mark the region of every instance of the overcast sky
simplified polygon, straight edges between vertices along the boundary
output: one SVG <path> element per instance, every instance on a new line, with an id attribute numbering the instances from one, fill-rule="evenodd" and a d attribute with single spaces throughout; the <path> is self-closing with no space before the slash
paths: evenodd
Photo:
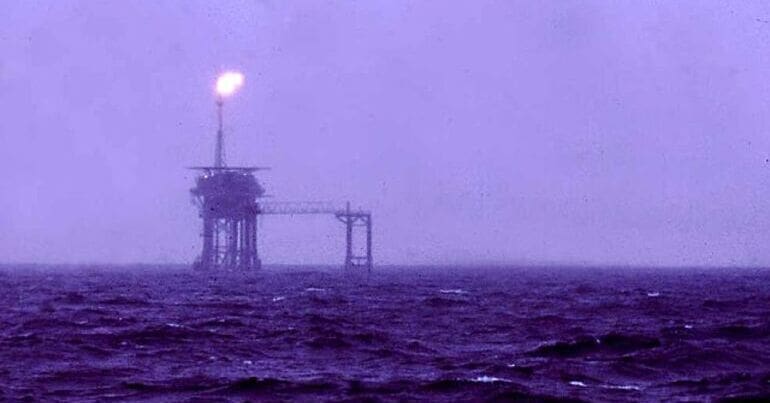
<path id="1" fill-rule="evenodd" d="M 274 167 L 261 176 L 269 193 L 282 200 L 348 200 L 374 211 L 376 263 L 463 263 L 546 262 L 652 265 L 770 265 L 770 2 L 522 1 L 51 1 L 4 0 L 0 10 L 0 262 L 191 262 L 199 251 L 200 222 L 189 195 L 195 177 L 184 167 L 212 163 L 215 123 L 213 85 L 219 71 L 236 68 L 246 74 L 245 86 L 226 104 L 226 143 L 228 163 Z M 329 217 L 270 217 L 260 223 L 260 250 L 266 263 L 342 263 L 344 227 Z"/>

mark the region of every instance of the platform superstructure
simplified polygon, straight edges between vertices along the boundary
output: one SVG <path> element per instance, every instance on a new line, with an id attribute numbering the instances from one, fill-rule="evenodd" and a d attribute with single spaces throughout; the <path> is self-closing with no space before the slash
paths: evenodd
<path id="1" fill-rule="evenodd" d="M 224 98 L 232 93 L 243 84 L 243 75 L 231 72 L 222 74 L 217 83 L 217 111 L 218 125 L 213 166 L 190 167 L 198 172 L 196 186 L 190 190 L 202 220 L 202 250 L 193 267 L 200 270 L 253 270 L 261 268 L 257 234 L 257 223 L 260 216 L 269 215 L 290 215 L 321 214 L 330 215 L 345 224 L 345 247 L 344 268 L 365 268 L 370 271 L 373 265 L 372 252 L 372 221 L 370 212 L 362 209 L 351 209 L 349 201 L 344 207 L 328 203 L 265 201 L 265 190 L 254 173 L 267 168 L 259 167 L 228 167 L 225 158 L 223 119 Z M 354 244 L 354 232 L 357 227 L 365 230 L 365 244 L 363 253 L 357 253 Z"/>

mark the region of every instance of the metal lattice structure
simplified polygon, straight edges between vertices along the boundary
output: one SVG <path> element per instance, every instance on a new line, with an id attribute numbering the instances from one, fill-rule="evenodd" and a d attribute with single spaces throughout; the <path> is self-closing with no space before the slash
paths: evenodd
<path id="1" fill-rule="evenodd" d="M 370 271 L 373 265 L 372 254 L 372 220 L 370 212 L 361 210 L 351 211 L 349 202 L 345 211 L 336 211 L 335 217 L 346 225 L 346 243 L 345 268 L 364 267 Z M 353 241 L 353 231 L 356 227 L 365 229 L 365 251 L 364 255 L 358 255 L 354 254 Z"/>
<path id="2" fill-rule="evenodd" d="M 258 202 L 259 215 L 333 215 L 336 219 L 345 224 L 346 232 L 346 242 L 344 268 L 363 267 L 370 271 L 373 265 L 372 250 L 372 223 L 371 212 L 361 209 L 351 210 L 349 201 L 344 208 L 329 202 Z M 355 254 L 354 244 L 354 232 L 356 228 L 362 228 L 365 232 L 365 248 L 362 255 Z"/>
<path id="3" fill-rule="evenodd" d="M 212 168 L 200 167 L 202 174 L 196 179 L 196 187 L 191 190 L 203 222 L 202 236 L 203 242 L 201 254 L 194 267 L 205 270 L 228 269 L 248 270 L 261 268 L 261 261 L 257 252 L 257 220 L 258 210 L 257 199 L 264 194 L 264 190 L 254 176 L 252 168 L 226 168 L 218 167 Z"/>

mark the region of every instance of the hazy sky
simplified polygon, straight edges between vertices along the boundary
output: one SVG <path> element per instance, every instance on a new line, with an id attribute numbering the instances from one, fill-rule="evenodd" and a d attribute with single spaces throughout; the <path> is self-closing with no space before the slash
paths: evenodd
<path id="1" fill-rule="evenodd" d="M 200 224 L 188 192 L 195 177 L 183 167 L 212 163 L 215 126 L 213 86 L 218 71 L 237 68 L 247 76 L 245 86 L 225 106 L 228 163 L 272 166 L 262 177 L 269 193 L 282 200 L 348 200 L 374 211 L 376 263 L 562 262 L 679 265 L 769 265 L 770 253 L 770 2 L 750 1 L 393 1 L 47 1 L 3 0 L 0 9 L 0 262 L 191 262 L 198 253 Z M 266 217 L 260 225 L 262 258 L 269 263 L 342 263 L 343 226 L 330 217 Z"/>

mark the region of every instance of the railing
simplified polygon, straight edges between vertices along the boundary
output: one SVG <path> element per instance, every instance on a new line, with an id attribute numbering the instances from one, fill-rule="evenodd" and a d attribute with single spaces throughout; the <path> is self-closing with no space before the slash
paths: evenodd
<path id="1" fill-rule="evenodd" d="M 356 215 L 367 215 L 371 213 L 360 209 L 352 209 L 348 210 L 346 206 L 335 203 L 327 202 L 313 202 L 303 201 L 299 202 L 279 201 L 278 202 L 270 201 L 268 202 L 258 202 L 259 210 L 259 214 L 270 215 L 299 215 L 322 214 L 328 214 L 341 215 L 345 214 Z"/>

